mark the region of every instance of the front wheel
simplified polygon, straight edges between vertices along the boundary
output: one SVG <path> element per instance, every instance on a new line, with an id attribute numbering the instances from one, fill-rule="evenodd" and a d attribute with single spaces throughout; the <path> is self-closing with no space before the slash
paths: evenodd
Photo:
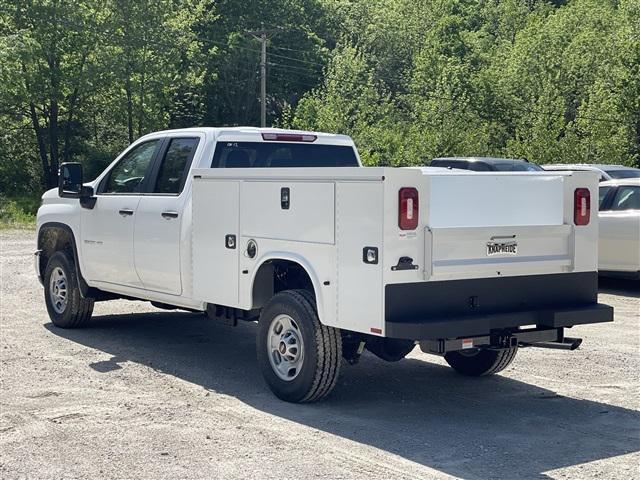
<path id="1" fill-rule="evenodd" d="M 501 350 L 482 349 L 463 350 L 446 353 L 444 357 L 447 363 L 455 370 L 459 373 L 468 376 L 483 376 L 497 373 L 508 367 L 515 357 L 519 347 L 515 346 L 510 348 Z"/>
<path id="2" fill-rule="evenodd" d="M 327 396 L 334 388 L 339 374 L 342 352 L 341 335 L 339 329 L 325 326 L 321 324 L 318 317 L 314 298 L 310 292 L 303 290 L 288 290 L 276 294 L 263 309 L 259 320 L 257 334 L 257 357 L 265 381 L 276 396 L 285 401 L 301 403 L 317 401 Z"/>
<path id="3" fill-rule="evenodd" d="M 47 264 L 44 276 L 44 292 L 46 305 L 50 319 L 55 326 L 63 328 L 76 328 L 84 326 L 90 320 L 93 310 L 94 300 L 90 298 L 82 298 L 74 262 L 72 256 L 62 251 L 53 254 Z"/>

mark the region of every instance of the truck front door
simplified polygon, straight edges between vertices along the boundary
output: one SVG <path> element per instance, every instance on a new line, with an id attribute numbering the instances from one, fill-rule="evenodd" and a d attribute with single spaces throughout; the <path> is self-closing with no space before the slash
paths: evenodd
<path id="1" fill-rule="evenodd" d="M 117 162 L 98 185 L 96 194 L 97 200 L 93 209 L 82 209 L 81 228 L 81 246 L 83 265 L 83 273 L 88 280 L 127 286 L 142 287 L 142 283 L 136 272 L 133 252 L 134 224 L 140 200 L 146 186 L 153 161 L 161 143 L 161 139 L 153 139 L 136 145 Z"/>

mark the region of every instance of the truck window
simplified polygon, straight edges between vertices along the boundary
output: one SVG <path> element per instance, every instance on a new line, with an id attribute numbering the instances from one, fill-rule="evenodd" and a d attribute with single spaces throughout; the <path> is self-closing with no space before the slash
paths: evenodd
<path id="1" fill-rule="evenodd" d="M 515 160 L 511 161 L 497 162 L 493 163 L 494 169 L 498 171 L 542 171 L 543 169 L 537 165 L 531 163 Z"/>
<path id="2" fill-rule="evenodd" d="M 465 169 L 469 169 L 469 162 L 461 160 L 450 160 L 444 159 L 440 160 L 436 159 L 431 162 L 430 166 L 434 167 L 447 168 Z"/>
<path id="3" fill-rule="evenodd" d="M 601 186 L 599 189 L 599 209 L 602 210 L 604 205 L 604 201 L 607 195 L 612 188 L 611 186 Z"/>
<path id="4" fill-rule="evenodd" d="M 612 210 L 620 211 L 627 210 L 640 210 L 640 187 L 632 186 L 619 186 L 611 207 Z"/>
<path id="5" fill-rule="evenodd" d="M 104 187 L 100 193 L 111 194 L 141 193 L 144 180 L 148 173 L 150 165 L 160 141 L 161 140 L 157 139 L 140 144 L 127 153 L 113 168 L 109 173 L 104 183 Z"/>
<path id="6" fill-rule="evenodd" d="M 616 170 L 605 170 L 606 173 L 613 179 L 640 178 L 640 169 L 618 169 Z"/>
<path id="7" fill-rule="evenodd" d="M 491 171 L 490 167 L 485 163 L 481 162 L 470 162 L 468 165 L 468 169 L 474 171 Z"/>
<path id="8" fill-rule="evenodd" d="M 199 142 L 199 138 L 172 138 L 162 160 L 153 193 L 166 194 L 178 194 L 182 191 L 190 165 Z"/>
<path id="9" fill-rule="evenodd" d="M 280 142 L 218 142 L 213 156 L 211 168 L 249 168 L 314 167 L 357 167 L 358 163 L 354 148 L 349 146 L 301 144 Z"/>

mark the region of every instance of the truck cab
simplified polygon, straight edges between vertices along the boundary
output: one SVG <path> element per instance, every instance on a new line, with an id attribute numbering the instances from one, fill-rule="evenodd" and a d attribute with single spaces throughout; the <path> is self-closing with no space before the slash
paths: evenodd
<path id="1" fill-rule="evenodd" d="M 310 402 L 328 395 L 337 381 L 342 358 L 355 364 L 364 348 L 388 361 L 399 361 L 418 344 L 423 351 L 443 356 L 455 370 L 467 375 L 496 373 L 512 361 L 518 348 L 536 346 L 575 349 L 581 340 L 565 337 L 564 329 L 578 324 L 612 321 L 612 308 L 597 303 L 597 216 L 591 214 L 591 198 L 597 199 L 597 177 L 589 172 L 471 172 L 429 168 L 362 168 L 354 143 L 349 137 L 325 133 L 241 127 L 180 129 L 149 134 L 130 145 L 95 181 L 84 183 L 79 164 L 62 164 L 59 188 L 45 193 L 38 215 L 37 273 L 43 282 L 47 307 L 53 323 L 63 328 L 84 326 L 90 319 L 94 302 L 118 298 L 146 300 L 159 307 L 196 310 L 232 326 L 243 320 L 258 321 L 257 352 L 264 379 L 277 396 L 287 401 Z"/>

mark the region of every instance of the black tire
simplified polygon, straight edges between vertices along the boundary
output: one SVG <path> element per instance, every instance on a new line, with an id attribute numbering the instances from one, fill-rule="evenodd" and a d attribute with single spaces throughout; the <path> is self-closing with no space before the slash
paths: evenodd
<path id="1" fill-rule="evenodd" d="M 91 317 L 95 301 L 91 298 L 83 298 L 80 292 L 78 279 L 76 270 L 72 255 L 62 251 L 58 251 L 52 255 L 47 264 L 44 276 L 44 291 L 45 301 L 48 313 L 51 320 L 54 325 L 61 328 L 78 328 L 87 324 Z M 66 304 L 53 304 L 57 301 L 53 296 L 51 285 L 51 278 L 54 272 L 58 275 L 58 270 L 63 272 L 66 282 Z"/>
<path id="2" fill-rule="evenodd" d="M 476 349 L 472 352 L 458 351 L 446 353 L 444 357 L 447 363 L 458 373 L 468 376 L 483 376 L 495 374 L 503 370 L 511 364 L 517 354 L 518 346 L 503 350 Z"/>
<path id="3" fill-rule="evenodd" d="M 320 323 L 317 313 L 315 300 L 312 294 L 305 290 L 288 290 L 276 294 L 262 310 L 257 328 L 257 357 L 265 381 L 276 396 L 285 401 L 299 403 L 315 402 L 328 396 L 335 386 L 339 375 L 342 353 L 342 342 L 340 329 L 325 326 Z M 288 316 L 294 323 L 301 337 L 303 357 L 294 377 L 290 379 L 281 378 L 272 364 L 274 354 L 279 357 L 270 347 L 270 343 L 272 324 L 282 315 Z"/>

